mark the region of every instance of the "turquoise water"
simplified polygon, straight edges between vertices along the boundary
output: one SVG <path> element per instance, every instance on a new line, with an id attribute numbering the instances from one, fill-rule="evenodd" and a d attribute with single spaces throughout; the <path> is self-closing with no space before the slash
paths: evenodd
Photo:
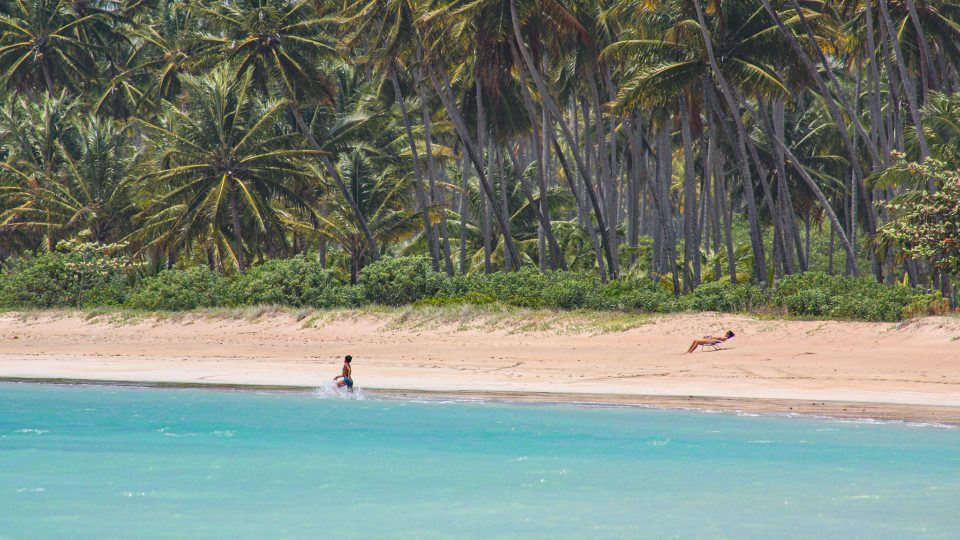
<path id="1" fill-rule="evenodd" d="M 333 399 L 307 395 L 188 390 L 0 384 L 0 538 L 870 538 L 959 538 L 960 523 L 960 429 L 800 418 L 760 417 L 624 408 Z"/>

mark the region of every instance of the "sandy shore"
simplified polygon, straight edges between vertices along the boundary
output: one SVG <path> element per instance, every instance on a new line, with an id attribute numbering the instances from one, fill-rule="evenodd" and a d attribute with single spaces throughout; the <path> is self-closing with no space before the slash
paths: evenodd
<path id="1" fill-rule="evenodd" d="M 960 423 L 960 318 L 929 318 L 897 324 L 848 322 L 760 320 L 751 317 L 708 313 L 650 317 L 645 323 L 615 315 L 586 316 L 537 312 L 488 315 L 465 311 L 461 318 L 446 312 L 328 313 L 318 315 L 269 313 L 257 317 L 235 318 L 197 314 L 159 319 L 131 319 L 117 314 L 90 318 L 73 313 L 0 314 L 0 378 L 190 384 L 253 385 L 294 388 L 321 386 L 338 373 L 342 354 L 353 354 L 356 383 L 367 391 L 397 394 L 416 392 L 467 397 L 644 404 L 656 406 L 799 413 Z M 682 354 L 691 338 L 729 328 L 737 332 L 738 337 L 720 351 Z"/>

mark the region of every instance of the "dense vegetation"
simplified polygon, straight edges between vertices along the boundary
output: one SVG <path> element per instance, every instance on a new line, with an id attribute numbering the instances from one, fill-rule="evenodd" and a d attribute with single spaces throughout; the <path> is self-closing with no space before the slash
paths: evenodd
<path id="1" fill-rule="evenodd" d="M 235 0 L 0 0 L 0 302 L 3 306 L 116 305 L 158 310 L 257 303 L 309 306 L 497 301 L 524 306 L 669 311 L 681 309 L 768 310 L 823 317 L 890 319 L 941 308 L 929 290 L 956 302 L 955 283 L 960 273 L 960 2 L 952 0 L 744 0 L 730 3 L 711 0 Z"/>
<path id="2" fill-rule="evenodd" d="M 432 270 L 427 257 L 385 258 L 362 269 L 358 285 L 347 285 L 317 261 L 300 256 L 268 261 L 242 273 L 220 274 L 203 266 L 166 270 L 147 278 L 133 265 L 116 265 L 113 259 L 88 249 L 84 252 L 43 254 L 35 259 L 22 259 L 20 266 L 0 276 L 0 308 L 117 307 L 150 311 L 178 311 L 202 308 L 233 307 L 268 304 L 297 308 L 355 308 L 370 305 L 401 306 L 405 305 L 498 304 L 530 308 L 666 313 L 687 310 L 705 310 L 861 320 L 892 321 L 915 315 L 941 313 L 948 309 L 945 299 L 917 288 L 885 286 L 868 277 L 844 277 L 812 272 L 785 277 L 775 287 L 764 289 L 757 285 L 716 282 L 701 285 L 694 292 L 676 297 L 666 288 L 646 278 L 625 278 L 601 284 L 595 274 L 580 272 L 540 272 L 531 266 L 515 272 L 459 274 L 452 276 Z"/>

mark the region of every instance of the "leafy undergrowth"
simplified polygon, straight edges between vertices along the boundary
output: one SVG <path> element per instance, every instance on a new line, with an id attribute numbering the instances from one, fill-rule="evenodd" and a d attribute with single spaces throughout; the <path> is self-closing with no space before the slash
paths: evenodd
<path id="1" fill-rule="evenodd" d="M 709 311 L 793 318 L 887 321 L 949 312 L 948 302 L 939 295 L 916 288 L 880 284 L 869 277 L 844 277 L 812 272 L 785 277 L 768 289 L 751 283 L 706 282 L 690 294 L 675 296 L 657 280 L 638 278 L 602 283 L 593 274 L 570 272 L 541 273 L 531 267 L 510 273 L 447 275 L 431 271 L 429 259 L 417 257 L 388 258 L 364 268 L 358 285 L 346 285 L 316 262 L 300 257 L 266 262 L 242 274 L 221 275 L 202 267 L 165 271 L 143 278 L 123 265 L 85 259 L 78 263 L 70 254 L 51 253 L 10 265 L 0 276 L 0 309 L 84 308 L 91 316 L 109 315 L 120 320 L 136 320 L 139 312 L 172 319 L 208 314 L 237 319 L 255 319 L 271 312 L 283 312 L 313 323 L 348 313 L 390 313 L 396 324 L 413 325 L 445 324 L 494 325 L 503 319 L 523 329 L 553 328 L 560 319 L 573 328 L 581 321 L 593 328 L 628 328 L 644 319 L 644 314 Z"/>

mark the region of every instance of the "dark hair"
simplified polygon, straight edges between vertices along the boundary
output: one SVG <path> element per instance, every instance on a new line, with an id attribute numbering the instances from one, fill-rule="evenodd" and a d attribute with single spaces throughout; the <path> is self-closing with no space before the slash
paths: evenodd
<path id="1" fill-rule="evenodd" d="M 726 334 L 728 338 L 731 338 L 735 336 L 734 332 L 732 330 L 728 330 Z"/>
<path id="2" fill-rule="evenodd" d="M 350 355 L 346 355 L 344 359 L 346 363 L 350 363 L 352 360 L 352 356 Z"/>

